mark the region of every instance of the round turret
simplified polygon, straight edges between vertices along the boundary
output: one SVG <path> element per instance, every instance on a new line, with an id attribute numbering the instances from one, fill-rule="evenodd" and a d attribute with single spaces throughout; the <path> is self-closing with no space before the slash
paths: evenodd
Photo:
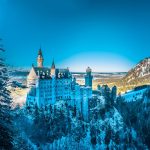
<path id="1" fill-rule="evenodd" d="M 92 70 L 89 66 L 86 70 L 86 72 L 92 72 Z"/>

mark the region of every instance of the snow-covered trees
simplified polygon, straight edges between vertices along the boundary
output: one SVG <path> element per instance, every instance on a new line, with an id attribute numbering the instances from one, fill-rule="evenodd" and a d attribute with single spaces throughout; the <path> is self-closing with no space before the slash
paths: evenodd
<path id="1" fill-rule="evenodd" d="M 4 50 L 2 45 L 0 45 L 0 149 L 5 150 L 9 150 L 14 149 L 14 150 L 22 148 L 26 149 L 31 146 L 27 143 L 28 139 L 24 139 L 23 135 L 22 137 L 20 131 L 18 133 L 18 126 L 16 122 L 15 121 L 17 115 L 18 115 L 16 110 L 20 110 L 19 109 L 17 106 L 16 109 L 12 108 L 12 100 L 10 95 L 10 91 L 8 90 L 8 86 L 12 84 L 9 83 L 9 74 L 6 63 L 4 58 L 4 54 L 5 50 Z M 1 38 L 0 41 L 1 43 Z"/>
<path id="2" fill-rule="evenodd" d="M 149 92 L 150 94 L 150 89 L 148 88 L 144 94 L 143 92 L 143 98 L 138 99 L 135 101 L 126 102 L 123 97 L 119 96 L 117 99 L 116 107 L 121 115 L 122 115 L 124 122 L 128 127 L 129 128 L 135 128 L 133 129 L 137 132 L 137 136 L 140 137 L 133 140 L 132 137 L 132 133 L 129 133 L 133 130 L 130 130 L 126 137 L 124 142 L 128 144 L 128 146 L 131 145 L 136 145 L 136 147 L 142 147 L 142 143 L 146 144 L 150 149 L 150 142 L 149 144 L 150 138 L 150 104 L 149 106 L 150 99 Z M 130 139 L 132 140 L 129 140 Z"/>
<path id="3" fill-rule="evenodd" d="M 11 103 L 10 92 L 7 90 L 8 80 L 9 79 L 8 74 L 7 67 L 5 63 L 5 58 L 4 60 L 3 54 L 5 51 L 2 45 L 0 45 L 1 46 L 0 49 L 0 149 L 11 149 L 13 147 L 12 130 L 12 125 L 11 118 L 12 120 L 11 109 Z M 1 43 L 1 39 L 0 41 Z"/>

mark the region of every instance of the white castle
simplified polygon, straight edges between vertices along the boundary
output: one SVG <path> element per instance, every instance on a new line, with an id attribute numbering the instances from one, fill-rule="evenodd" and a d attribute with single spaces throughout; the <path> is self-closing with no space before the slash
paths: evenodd
<path id="1" fill-rule="evenodd" d="M 75 106 L 78 112 L 80 112 L 85 120 L 88 120 L 88 109 L 89 99 L 92 98 L 92 80 L 91 69 L 88 67 L 86 71 L 85 80 L 85 84 L 84 86 L 80 86 L 80 85 L 76 83 L 76 79 L 72 77 L 72 75 L 69 70 L 68 68 L 64 69 L 59 69 L 55 68 L 55 64 L 53 59 L 51 68 L 44 67 L 43 65 L 44 59 L 43 57 L 41 47 L 38 53 L 37 63 L 37 67 L 32 66 L 32 68 L 27 78 L 27 86 L 30 87 L 30 91 L 28 92 L 26 101 L 26 105 L 31 107 L 37 105 L 39 108 L 44 107 L 50 105 L 54 105 L 57 101 L 62 100 L 66 101 L 69 105 L 74 106 Z"/>

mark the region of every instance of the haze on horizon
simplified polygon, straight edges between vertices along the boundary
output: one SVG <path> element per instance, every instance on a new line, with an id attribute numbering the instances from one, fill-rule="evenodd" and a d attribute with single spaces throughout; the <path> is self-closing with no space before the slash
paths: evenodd
<path id="1" fill-rule="evenodd" d="M 45 61 L 44 62 L 45 66 L 50 66 L 53 58 L 55 59 L 56 66 L 61 67 L 69 67 L 71 71 L 84 71 L 89 66 L 96 72 L 125 72 L 129 70 L 142 59 L 150 56 L 150 46 L 149 42 L 150 38 L 150 19 L 150 2 L 147 0 L 113 0 L 115 1 L 107 0 L 67 0 L 63 1 L 59 0 L 52 1 L 52 0 L 7 0 L 0 0 L 0 33 L 4 46 L 7 51 L 6 55 L 8 63 L 13 66 L 22 67 L 31 67 L 32 63 L 36 64 L 36 59 L 38 50 L 41 45 Z"/>

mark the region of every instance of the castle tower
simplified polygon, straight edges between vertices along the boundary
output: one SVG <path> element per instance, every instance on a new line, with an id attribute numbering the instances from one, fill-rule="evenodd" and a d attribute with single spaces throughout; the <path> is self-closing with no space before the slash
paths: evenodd
<path id="1" fill-rule="evenodd" d="M 92 71 L 90 67 L 89 66 L 86 70 L 85 81 L 85 86 L 88 86 L 92 88 L 92 82 L 93 76 L 91 74 Z"/>
<path id="2" fill-rule="evenodd" d="M 54 60 L 53 60 L 51 68 L 51 76 L 55 76 L 55 65 Z"/>
<path id="3" fill-rule="evenodd" d="M 40 48 L 38 52 L 37 63 L 38 68 L 39 67 L 43 67 L 43 63 L 44 61 L 41 48 Z"/>

